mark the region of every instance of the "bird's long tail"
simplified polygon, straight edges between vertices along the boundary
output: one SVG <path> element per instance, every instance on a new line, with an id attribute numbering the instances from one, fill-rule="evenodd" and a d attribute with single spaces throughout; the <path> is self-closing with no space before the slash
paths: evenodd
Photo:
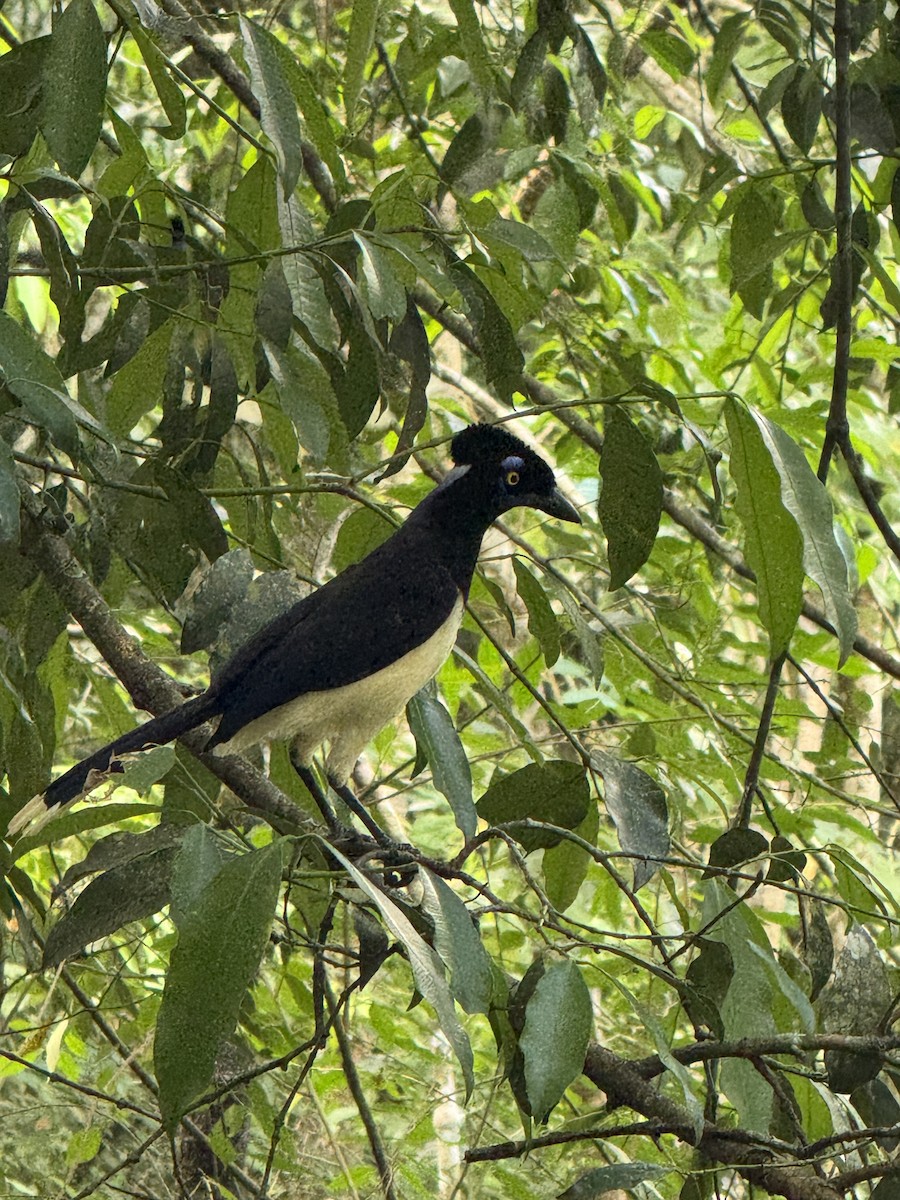
<path id="1" fill-rule="evenodd" d="M 39 829 L 53 811 L 75 799 L 101 782 L 103 775 L 123 769 L 119 759 L 125 754 L 168 743 L 216 715 L 218 711 L 216 701 L 206 692 L 180 706 L 129 731 L 82 760 L 50 784 L 46 791 L 30 800 L 10 821 L 7 832 L 16 837 L 27 828 L 30 833 Z M 91 773 L 98 773 L 95 780 L 90 779 Z"/>

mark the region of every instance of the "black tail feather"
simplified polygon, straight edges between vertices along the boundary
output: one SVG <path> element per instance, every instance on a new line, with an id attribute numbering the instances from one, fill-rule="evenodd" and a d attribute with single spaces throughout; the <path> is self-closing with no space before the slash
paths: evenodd
<path id="1" fill-rule="evenodd" d="M 51 811 L 75 799 L 92 786 L 89 779 L 92 771 L 101 775 L 123 769 L 117 760 L 126 754 L 169 742 L 217 715 L 218 706 L 207 692 L 188 701 L 184 704 L 129 731 L 84 759 L 51 783 L 42 796 L 28 803 L 9 824 L 9 832 L 15 834 L 34 824 L 39 826 Z"/>

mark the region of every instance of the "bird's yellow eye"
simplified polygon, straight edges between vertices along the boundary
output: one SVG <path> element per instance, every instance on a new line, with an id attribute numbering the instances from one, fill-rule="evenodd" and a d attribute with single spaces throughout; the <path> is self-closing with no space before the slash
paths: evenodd
<path id="1" fill-rule="evenodd" d="M 520 473 L 516 470 L 507 470 L 505 478 L 506 484 L 511 487 L 517 486 L 520 480 Z"/>

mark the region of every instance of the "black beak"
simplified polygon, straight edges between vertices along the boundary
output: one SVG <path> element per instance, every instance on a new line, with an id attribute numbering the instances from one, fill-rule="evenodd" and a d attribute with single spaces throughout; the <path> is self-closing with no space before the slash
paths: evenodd
<path id="1" fill-rule="evenodd" d="M 580 515 L 573 505 L 565 498 L 558 488 L 554 488 L 548 495 L 533 495 L 525 498 L 521 501 L 551 516 L 567 522 L 578 524 L 582 523 Z"/>

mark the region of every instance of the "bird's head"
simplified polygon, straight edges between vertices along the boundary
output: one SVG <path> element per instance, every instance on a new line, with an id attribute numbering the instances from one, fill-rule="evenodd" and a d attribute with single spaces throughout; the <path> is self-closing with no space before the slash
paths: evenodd
<path id="1" fill-rule="evenodd" d="M 475 502 L 489 514 L 491 520 L 512 508 L 522 506 L 534 508 L 562 520 L 580 524 L 581 519 L 577 511 L 558 489 L 553 472 L 547 463 L 520 440 L 503 428 L 484 424 L 473 424 L 455 436 L 451 445 L 451 456 L 455 465 L 442 486 L 453 485 L 458 479 Z"/>

